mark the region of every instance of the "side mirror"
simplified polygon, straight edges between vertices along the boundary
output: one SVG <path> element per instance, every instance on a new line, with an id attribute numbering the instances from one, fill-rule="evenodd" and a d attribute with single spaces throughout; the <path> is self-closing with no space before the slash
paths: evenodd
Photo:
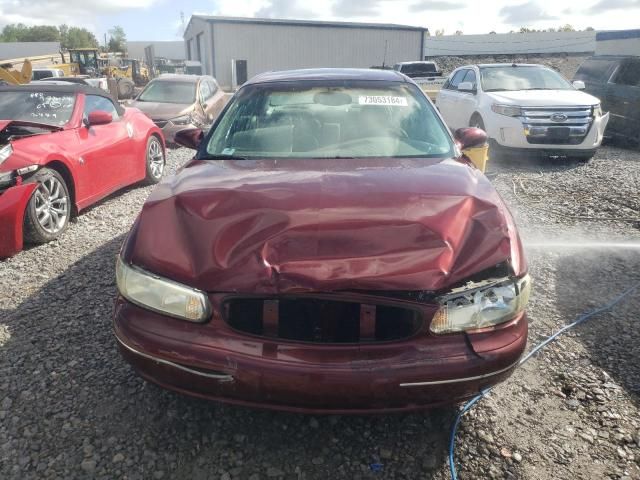
<path id="1" fill-rule="evenodd" d="M 187 148 L 197 150 L 201 142 L 204 137 L 204 133 L 201 129 L 195 128 L 190 128 L 188 129 L 184 129 L 177 132 L 174 137 L 174 142 L 179 145 Z"/>
<path id="2" fill-rule="evenodd" d="M 485 131 L 477 128 L 461 128 L 456 131 L 454 136 L 457 143 L 459 144 L 463 154 L 466 159 L 471 161 L 472 164 L 482 172 L 485 172 L 488 159 L 488 147 L 487 143 L 488 137 Z"/>
<path id="3" fill-rule="evenodd" d="M 488 137 L 484 130 L 477 128 L 467 127 L 469 128 L 461 128 L 455 131 L 454 138 L 459 145 L 462 151 L 471 148 L 484 146 L 487 143 Z"/>
<path id="4" fill-rule="evenodd" d="M 585 83 L 583 81 L 577 80 L 572 82 L 573 87 L 578 90 L 584 90 L 586 87 Z"/>
<path id="5" fill-rule="evenodd" d="M 476 88 L 474 86 L 472 82 L 461 82 L 458 86 L 458 91 L 474 93 L 476 92 Z"/>
<path id="6" fill-rule="evenodd" d="M 112 114 L 105 111 L 97 110 L 89 113 L 88 117 L 85 122 L 86 126 L 88 127 L 92 126 L 103 125 L 111 123 L 113 120 Z"/>

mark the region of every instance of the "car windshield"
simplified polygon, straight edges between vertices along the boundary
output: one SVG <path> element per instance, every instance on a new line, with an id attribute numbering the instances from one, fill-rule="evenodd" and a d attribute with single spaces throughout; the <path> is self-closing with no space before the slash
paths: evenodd
<path id="1" fill-rule="evenodd" d="M 430 76 L 437 72 L 435 64 L 431 63 L 417 63 L 415 64 L 409 64 L 401 65 L 400 70 L 402 73 L 410 77 Z"/>
<path id="2" fill-rule="evenodd" d="M 196 92 L 196 84 L 191 82 L 171 81 L 165 81 L 160 80 L 151 82 L 136 100 L 144 102 L 172 103 L 175 104 L 190 104 L 195 102 Z"/>
<path id="3" fill-rule="evenodd" d="M 23 91 L 24 92 L 4 91 L 0 97 L 0 120 L 15 120 L 35 122 L 56 126 L 60 126 L 66 124 L 70 119 L 74 109 L 75 103 L 75 95 L 49 92 L 45 92 Z"/>
<path id="4" fill-rule="evenodd" d="M 533 66 L 507 66 L 503 67 L 488 67 L 480 68 L 481 82 L 484 92 L 499 91 L 540 90 L 567 90 L 573 88 L 569 82 L 556 72 L 548 68 Z"/>
<path id="5" fill-rule="evenodd" d="M 286 83 L 274 83 L 254 85 L 241 89 L 211 135 L 207 145 L 207 156 L 214 158 L 235 156 L 246 158 L 351 158 L 374 157 L 449 157 L 453 155 L 454 148 L 450 135 L 429 102 L 415 85 L 390 82 L 366 82 L 344 81 L 331 84 L 327 82 L 317 83 L 308 81 L 296 84 Z"/>

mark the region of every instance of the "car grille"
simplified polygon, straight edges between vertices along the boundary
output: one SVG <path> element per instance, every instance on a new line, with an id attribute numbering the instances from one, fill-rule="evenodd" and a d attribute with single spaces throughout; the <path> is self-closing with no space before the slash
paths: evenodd
<path id="1" fill-rule="evenodd" d="M 582 143 L 593 122 L 593 111 L 591 106 L 577 106 L 573 107 L 524 107 L 521 119 L 524 127 L 527 140 L 529 144 L 556 145 L 574 145 Z"/>
<path id="2" fill-rule="evenodd" d="M 410 308 L 392 305 L 376 305 L 323 298 L 295 297 L 254 298 L 233 298 L 223 303 L 223 315 L 227 323 L 236 330 L 254 335 L 285 340 L 319 343 L 361 343 L 384 342 L 404 339 L 413 336 L 421 329 L 423 322 L 423 315 L 421 311 Z"/>
<path id="3" fill-rule="evenodd" d="M 163 128 L 167 125 L 168 121 L 166 120 L 154 120 L 155 125 L 159 127 L 159 128 Z"/>

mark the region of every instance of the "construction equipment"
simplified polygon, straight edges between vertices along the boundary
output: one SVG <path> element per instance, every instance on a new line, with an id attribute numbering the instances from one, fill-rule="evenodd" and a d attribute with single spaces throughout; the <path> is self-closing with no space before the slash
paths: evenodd
<path id="1" fill-rule="evenodd" d="M 136 85 L 140 87 L 146 85 L 150 79 L 149 70 L 142 62 L 136 59 L 124 58 L 119 58 L 114 61 L 110 61 L 103 71 L 108 77 L 115 78 L 118 83 L 118 97 L 121 99 L 130 98 L 133 96 Z"/>
<path id="2" fill-rule="evenodd" d="M 0 65 L 0 82 L 4 82 L 12 85 L 25 84 L 31 82 L 32 70 L 31 60 L 25 59 L 22 66 L 22 69 L 19 71 L 14 68 L 13 64 L 7 63 Z"/>

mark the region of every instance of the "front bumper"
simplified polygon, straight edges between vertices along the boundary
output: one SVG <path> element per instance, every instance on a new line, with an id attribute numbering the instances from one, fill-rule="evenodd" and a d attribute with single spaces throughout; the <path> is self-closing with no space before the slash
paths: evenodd
<path id="1" fill-rule="evenodd" d="M 517 149 L 536 150 L 571 151 L 592 151 L 596 149 L 601 145 L 604 135 L 605 130 L 609 120 L 609 112 L 603 115 L 594 119 L 585 137 L 578 143 L 572 144 L 564 143 L 545 143 L 545 134 L 540 136 L 540 143 L 531 143 L 535 141 L 531 137 L 528 141 L 523 122 L 518 118 L 505 116 L 490 112 L 489 117 L 485 119 L 485 123 L 489 137 L 502 147 Z M 562 127 L 561 123 L 557 127 Z"/>
<path id="2" fill-rule="evenodd" d="M 24 216 L 27 205 L 37 185 L 33 183 L 29 184 L 20 184 L 9 188 L 0 194 L 0 258 L 7 258 L 21 251 L 23 247 L 23 228 Z"/>
<path id="3" fill-rule="evenodd" d="M 491 332 L 437 336 L 423 335 L 397 342 L 351 345 L 324 345 L 259 338 L 233 331 L 221 318 L 214 317 L 210 323 L 199 325 L 173 319 L 145 310 L 119 298 L 115 305 L 114 328 L 122 355 L 142 377 L 165 388 L 197 397 L 249 406 L 290 411 L 325 413 L 370 413 L 414 410 L 462 401 L 507 378 L 513 371 L 526 345 L 528 325 L 525 313 Z"/>

